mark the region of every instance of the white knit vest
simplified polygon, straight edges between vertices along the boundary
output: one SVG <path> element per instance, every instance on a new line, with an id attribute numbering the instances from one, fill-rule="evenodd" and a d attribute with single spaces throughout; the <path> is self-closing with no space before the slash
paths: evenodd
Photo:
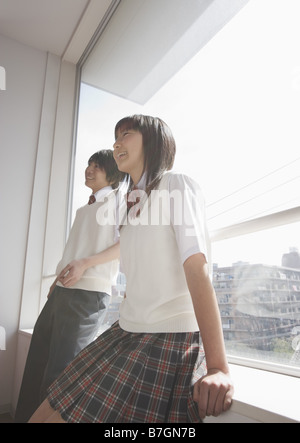
<path id="1" fill-rule="evenodd" d="M 56 273 L 59 274 L 63 268 L 73 260 L 81 259 L 87 257 L 97 254 L 111 246 L 115 243 L 115 225 L 107 223 L 101 223 L 99 216 L 99 212 L 104 213 L 108 204 L 115 205 L 115 193 L 113 190 L 102 202 L 97 202 L 91 205 L 85 205 L 77 210 L 75 219 L 61 260 L 57 267 Z M 111 287 L 115 283 L 119 270 L 119 260 L 115 260 L 110 262 L 92 267 L 86 270 L 82 277 L 72 288 L 84 289 L 85 290 L 104 292 L 111 294 Z"/>
<path id="2" fill-rule="evenodd" d="M 143 217 L 150 216 L 150 199 L 148 199 L 140 214 L 140 222 L 134 226 L 129 223 L 121 228 L 120 242 L 121 246 L 122 267 L 126 277 L 126 296 L 120 308 L 120 325 L 124 330 L 132 332 L 156 333 L 163 332 L 193 332 L 199 330 L 179 253 L 173 227 L 168 222 L 168 210 L 164 206 L 161 211 L 161 224 L 156 224 L 143 223 Z M 168 174 L 165 174 L 159 186 L 159 190 L 167 190 Z M 151 201 L 151 205 L 156 204 L 155 199 L 160 197 L 158 192 Z"/>

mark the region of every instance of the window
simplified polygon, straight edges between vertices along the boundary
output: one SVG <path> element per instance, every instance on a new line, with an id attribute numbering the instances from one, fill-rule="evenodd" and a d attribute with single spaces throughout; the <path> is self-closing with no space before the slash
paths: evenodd
<path id="1" fill-rule="evenodd" d="M 219 304 L 223 326 L 224 335 L 228 354 L 235 357 L 241 357 L 300 368 L 300 254 L 300 222 L 291 224 L 236 237 L 213 243 L 213 280 Z"/>
<path id="2" fill-rule="evenodd" d="M 300 32 L 297 20 L 300 10 L 299 0 L 287 0 L 283 9 L 281 0 L 252 0 L 178 72 L 144 104 L 139 104 L 81 82 L 76 159 L 74 177 L 73 212 L 87 200 L 88 192 L 83 185 L 84 170 L 88 157 L 97 150 L 112 147 L 114 126 L 121 117 L 135 113 L 158 115 L 168 123 L 174 133 L 177 144 L 175 168 L 193 177 L 201 186 L 206 197 L 208 221 L 212 239 L 212 260 L 214 264 L 214 283 L 218 297 L 227 349 L 229 355 L 300 368 L 299 350 L 300 320 L 300 268 L 296 254 L 300 249 L 300 199 L 299 188 L 300 176 L 299 135 L 298 124 L 300 117 L 300 69 L 299 50 Z"/>

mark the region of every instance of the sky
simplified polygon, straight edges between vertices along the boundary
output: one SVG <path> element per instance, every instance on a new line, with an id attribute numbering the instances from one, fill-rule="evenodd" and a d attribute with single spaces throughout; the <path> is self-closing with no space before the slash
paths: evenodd
<path id="1" fill-rule="evenodd" d="M 178 73 L 143 106 L 128 101 L 83 84 L 81 88 L 74 187 L 73 212 L 86 201 L 90 191 L 84 187 L 84 170 L 88 157 L 97 150 L 111 148 L 113 143 L 114 124 L 122 117 L 135 113 L 141 113 L 158 116 L 167 122 L 174 134 L 177 145 L 175 168 L 193 177 L 201 186 L 206 199 L 208 222 L 210 230 L 300 205 L 300 133 L 299 129 L 300 113 L 300 30 L 299 26 L 300 0 L 251 0 L 179 73 Z M 269 242 L 264 251 L 271 250 L 277 237 L 278 251 L 283 247 L 287 251 L 290 246 L 300 247 L 299 224 L 293 224 L 287 229 L 263 235 Z M 242 245 L 248 251 L 250 260 L 272 261 L 275 252 L 259 253 L 249 246 L 254 242 L 250 240 Z M 231 250 L 236 242 L 235 253 L 229 254 L 225 245 L 222 260 L 221 245 L 216 253 L 222 261 L 236 261 L 235 257 L 241 254 L 242 243 L 237 240 L 231 242 Z M 282 254 L 277 252 L 276 257 Z"/>

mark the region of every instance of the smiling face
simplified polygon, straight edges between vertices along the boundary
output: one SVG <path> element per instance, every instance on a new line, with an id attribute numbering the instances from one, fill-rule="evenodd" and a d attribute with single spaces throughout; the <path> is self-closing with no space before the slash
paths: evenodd
<path id="1" fill-rule="evenodd" d="M 114 158 L 120 171 L 127 173 L 130 175 L 135 185 L 138 183 L 144 171 L 144 159 L 143 138 L 142 133 L 133 129 L 120 128 L 116 135 L 116 140 L 113 146 L 114 150 Z"/>
<path id="2" fill-rule="evenodd" d="M 148 193 L 157 186 L 165 171 L 171 170 L 175 159 L 176 147 L 175 141 L 171 131 L 164 121 L 159 118 L 140 114 L 124 117 L 116 124 L 115 129 L 114 157 L 119 170 L 130 174 L 131 178 L 135 185 L 138 183 L 143 173 L 145 174 L 147 191 Z"/>
<path id="3" fill-rule="evenodd" d="M 95 193 L 101 189 L 107 186 L 109 186 L 109 182 L 107 181 L 106 174 L 105 170 L 101 168 L 100 167 L 97 163 L 93 162 L 89 162 L 89 163 L 85 171 L 85 185 L 90 188 L 92 189 L 93 193 Z"/>

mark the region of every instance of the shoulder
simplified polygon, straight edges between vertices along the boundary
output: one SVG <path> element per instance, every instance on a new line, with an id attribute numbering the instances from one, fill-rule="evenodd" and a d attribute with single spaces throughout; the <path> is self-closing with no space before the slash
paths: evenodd
<path id="1" fill-rule="evenodd" d="M 186 201 L 188 205 L 192 205 L 196 204 L 198 206 L 200 205 L 201 208 L 205 207 L 205 198 L 201 188 L 197 181 L 185 174 L 177 172 L 170 171 L 164 175 L 161 189 L 167 190 L 170 196 L 171 197 L 175 198 L 175 196 L 180 195 L 181 200 Z"/>
<path id="2" fill-rule="evenodd" d="M 201 192 L 201 189 L 198 183 L 192 178 L 185 174 L 175 171 L 169 171 L 164 174 L 164 175 L 161 181 L 161 184 L 163 188 L 167 188 L 169 191 L 176 190 L 176 189 L 184 191 L 185 190 L 190 190 L 194 192 Z"/>

